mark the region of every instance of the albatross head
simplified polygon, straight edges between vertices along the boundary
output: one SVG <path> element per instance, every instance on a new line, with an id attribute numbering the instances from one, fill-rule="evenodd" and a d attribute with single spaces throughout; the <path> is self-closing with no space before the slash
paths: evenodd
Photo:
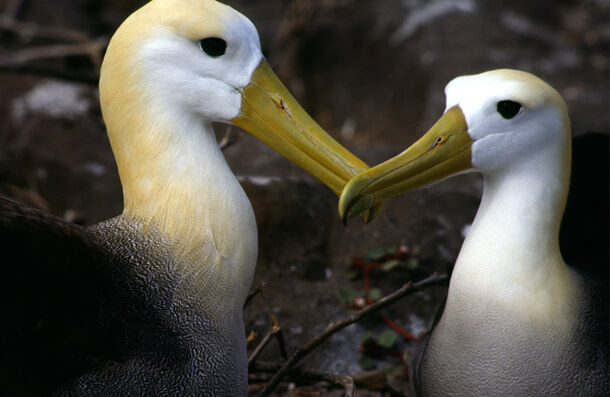
<path id="1" fill-rule="evenodd" d="M 257 31 L 250 21 L 232 8 L 212 0 L 153 0 L 130 16 L 119 28 L 110 42 L 101 70 L 100 95 L 102 110 L 126 195 L 132 181 L 140 179 L 144 172 L 133 164 L 146 157 L 147 163 L 159 156 L 177 166 L 181 163 L 181 153 L 167 153 L 174 149 L 193 145 L 189 135 L 212 132 L 212 121 L 236 124 L 255 136 L 326 184 L 338 194 L 351 177 L 368 167 L 329 136 L 307 115 L 274 74 L 262 55 Z"/>
<path id="2" fill-rule="evenodd" d="M 544 169 L 554 168 L 560 184 L 567 186 L 570 160 L 570 127 L 565 103 L 557 91 L 540 79 L 526 72 L 504 69 L 455 78 L 446 87 L 446 109 L 444 114 L 427 133 L 408 149 L 395 157 L 354 177 L 346 186 L 341 197 L 339 207 L 340 214 L 345 221 L 350 217 L 378 202 L 458 173 L 474 170 L 492 178 L 519 170 L 532 174 Z"/>

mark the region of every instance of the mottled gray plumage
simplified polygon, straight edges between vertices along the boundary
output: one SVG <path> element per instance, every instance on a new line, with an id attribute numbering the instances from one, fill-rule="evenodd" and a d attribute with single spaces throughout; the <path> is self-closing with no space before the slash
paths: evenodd
<path id="1" fill-rule="evenodd" d="M 88 228 L 66 223 L 57 218 L 0 197 L 0 238 L 7 258 L 15 258 L 10 267 L 3 266 L 2 311 L 3 319 L 0 331 L 2 343 L 1 391 L 3 395 L 45 395 L 54 390 L 60 395 L 141 395 L 238 395 L 246 392 L 245 347 L 243 325 L 239 317 L 233 329 L 224 329 L 219 318 L 209 317 L 214 312 L 206 304 L 207 295 L 215 291 L 203 291 L 196 295 L 188 292 L 188 285 L 166 241 L 158 234 L 144 231 L 138 222 L 121 216 Z M 12 302 L 14 296 L 28 300 L 18 305 Z"/>
<path id="2" fill-rule="evenodd" d="M 177 258 L 173 254 L 170 246 L 160 233 L 151 230 L 145 231 L 143 226 L 134 220 L 121 216 L 89 228 L 88 233 L 108 262 L 117 266 L 113 270 L 113 284 L 117 291 L 121 291 L 122 313 L 125 323 L 127 345 L 124 358 L 121 362 L 109 362 L 92 372 L 83 376 L 68 386 L 71 395 L 155 395 L 240 395 L 246 391 L 245 336 L 241 316 L 235 319 L 234 327 L 227 328 L 221 324 L 221 316 L 205 302 L 217 291 L 201 291 L 197 294 L 192 293 Z"/>

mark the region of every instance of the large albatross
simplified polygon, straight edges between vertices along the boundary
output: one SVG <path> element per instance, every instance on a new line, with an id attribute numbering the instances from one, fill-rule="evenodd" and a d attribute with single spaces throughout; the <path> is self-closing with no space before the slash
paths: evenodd
<path id="1" fill-rule="evenodd" d="M 452 273 L 446 302 L 441 315 L 413 355 L 413 380 L 417 396 L 609 396 L 608 335 L 608 288 L 564 263 L 559 250 L 558 236 L 570 178 L 571 132 L 565 103 L 557 91 L 535 76 L 516 70 L 496 70 L 476 75 L 457 77 L 446 86 L 446 111 L 433 127 L 419 140 L 403 153 L 358 175 L 347 184 L 340 200 L 340 214 L 345 219 L 385 199 L 458 173 L 473 170 L 483 174 L 484 188 L 480 207 L 464 242 Z"/>
<path id="2" fill-rule="evenodd" d="M 211 0 L 153 0 L 131 15 L 111 39 L 102 67 L 99 87 L 102 111 L 123 187 L 124 209 L 122 215 L 89 227 L 79 227 L 5 199 L 0 199 L 0 243 L 3 251 L 0 305 L 0 395 L 42 395 L 149 396 L 244 396 L 247 391 L 247 363 L 242 308 L 252 280 L 257 253 L 257 231 L 253 211 L 247 197 L 221 154 L 212 127 L 213 121 L 238 124 L 339 193 L 349 178 L 368 167 L 333 140 L 308 116 L 277 79 L 262 55 L 258 35 L 251 21 L 231 8 Z"/>

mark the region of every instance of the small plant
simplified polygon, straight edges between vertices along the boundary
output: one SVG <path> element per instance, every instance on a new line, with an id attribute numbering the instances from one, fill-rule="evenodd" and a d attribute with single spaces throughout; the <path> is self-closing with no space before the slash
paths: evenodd
<path id="1" fill-rule="evenodd" d="M 389 375 L 400 371 L 403 376 L 408 376 L 407 357 L 399 350 L 395 346 L 399 336 L 396 332 L 390 329 L 385 329 L 375 336 L 368 331 L 361 340 L 360 350 L 362 354 L 359 360 L 360 367 L 364 370 L 369 370 L 374 369 L 375 365 L 374 359 L 378 358 L 385 359 L 390 357 L 396 360 L 396 364 L 384 370 L 385 373 Z"/>
<path id="2" fill-rule="evenodd" d="M 359 289 L 344 287 L 340 287 L 337 292 L 338 299 L 351 310 L 359 310 L 381 299 L 383 295 L 380 288 L 371 288 L 370 281 L 370 275 L 372 271 L 388 273 L 401 269 L 402 270 L 413 271 L 419 269 L 418 249 L 411 249 L 403 244 L 398 246 L 386 249 L 379 247 L 371 249 L 363 256 L 351 257 L 348 262 L 349 267 L 346 275 L 350 280 L 363 279 L 363 288 Z M 402 369 L 403 375 L 407 373 L 406 361 L 403 353 L 395 349 L 395 345 L 400 335 L 410 341 L 417 340 L 414 336 L 385 315 L 380 313 L 380 318 L 389 326 L 376 336 L 369 332 L 362 339 L 360 348 L 362 355 L 359 361 L 361 368 L 366 370 L 374 368 L 374 359 L 382 357 L 394 357 Z"/>
<path id="3" fill-rule="evenodd" d="M 378 247 L 372 249 L 367 252 L 364 257 L 357 256 L 350 259 L 347 274 L 350 281 L 366 275 L 365 273 L 377 268 L 384 272 L 390 272 L 397 269 L 415 270 L 419 268 L 419 263 L 417 256 L 419 252 L 419 248 L 411 249 L 403 244 L 396 247 L 385 249 Z"/>

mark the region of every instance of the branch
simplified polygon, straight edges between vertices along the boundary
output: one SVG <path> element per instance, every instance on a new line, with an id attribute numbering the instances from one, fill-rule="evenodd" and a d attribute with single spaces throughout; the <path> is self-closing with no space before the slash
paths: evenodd
<path id="1" fill-rule="evenodd" d="M 237 142 L 238 138 L 238 135 L 234 134 L 232 129 L 230 125 L 225 129 L 225 134 L 222 139 L 218 142 L 221 151 L 223 151 Z"/>
<path id="2" fill-rule="evenodd" d="M 266 283 L 262 283 L 253 290 L 249 292 L 244 304 L 243 307 L 245 309 L 253 298 L 260 293 L 264 298 L 263 288 L 265 284 Z"/>
<path id="3" fill-rule="evenodd" d="M 257 357 L 263 349 L 264 349 L 274 335 L 278 341 L 281 353 L 283 358 L 286 359 L 287 357 L 283 335 L 281 328 L 278 322 L 274 316 L 270 315 L 272 326 L 271 330 L 267 333 L 263 339 L 251 354 L 248 359 L 248 363 L 249 367 L 252 366 Z"/>
<path id="4" fill-rule="evenodd" d="M 3 10 L 3 17 L 13 20 L 16 18 L 18 13 L 22 6 L 22 1 L 20 0 L 10 0 L 6 1 L 5 6 Z"/>
<path id="5" fill-rule="evenodd" d="M 427 278 L 415 283 L 409 282 L 396 291 L 382 298 L 373 304 L 346 318 L 340 321 L 329 324 L 325 330 L 324 330 L 302 347 L 296 350 L 290 358 L 280 368 L 261 392 L 259 396 L 264 397 L 269 396 L 273 390 L 286 375 L 297 363 L 314 349 L 328 339 L 333 334 L 349 325 L 350 325 L 388 305 L 392 304 L 403 297 L 431 286 L 447 283 L 449 276 L 445 274 L 439 275 L 435 273 Z"/>
<path id="6" fill-rule="evenodd" d="M 331 384 L 343 387 L 345 391 L 344 397 L 354 397 L 356 389 L 355 388 L 353 378 L 350 376 L 343 375 L 336 373 L 328 372 L 330 373 L 319 373 L 311 371 L 304 371 L 304 375 L 309 377 L 318 376 L 325 381 Z"/>
<path id="7" fill-rule="evenodd" d="M 88 42 L 72 44 L 61 44 L 35 47 L 13 52 L 6 56 L 0 57 L 0 67 L 18 67 L 40 59 L 59 58 L 78 55 L 88 56 L 96 68 L 99 69 L 102 57 L 101 53 L 103 48 L 109 43 L 107 37 L 101 37 Z"/>
<path id="8" fill-rule="evenodd" d="M 21 39 L 25 41 L 30 41 L 36 37 L 40 37 L 52 40 L 65 41 L 84 42 L 90 39 L 85 33 L 79 31 L 71 30 L 59 27 L 50 27 L 26 22 L 16 21 L 12 15 L 4 15 L 0 16 L 0 29 L 18 34 Z M 14 11 L 10 9 L 9 14 L 12 14 Z"/>
<path id="9" fill-rule="evenodd" d="M 356 391 L 352 377 L 331 372 L 322 372 L 306 369 L 294 368 L 289 371 L 291 378 L 298 380 L 321 380 L 333 385 L 342 387 L 345 391 L 344 397 L 354 397 Z M 281 368 L 281 364 L 262 362 L 257 362 L 253 364 L 253 370 L 257 372 L 263 372 L 272 373 L 276 372 Z"/>

